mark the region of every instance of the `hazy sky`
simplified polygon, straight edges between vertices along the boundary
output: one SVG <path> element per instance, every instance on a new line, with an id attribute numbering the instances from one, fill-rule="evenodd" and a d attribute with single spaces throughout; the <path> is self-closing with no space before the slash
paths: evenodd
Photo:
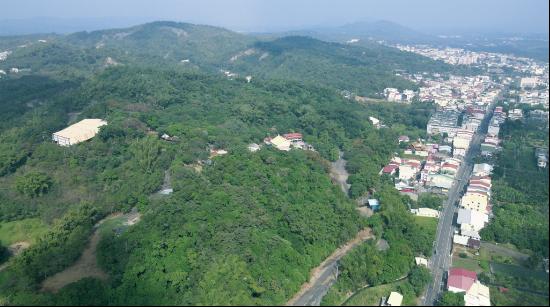
<path id="1" fill-rule="evenodd" d="M 338 25 L 361 20 L 390 20 L 418 30 L 431 32 L 441 30 L 461 29 L 514 32 L 548 32 L 548 0 L 262 0 L 114 0 L 0 0 L 0 19 L 24 19 L 36 17 L 47 17 L 76 19 L 89 18 L 119 18 L 130 23 L 157 20 L 174 20 L 223 26 L 235 30 L 254 31 L 283 30 L 322 25 Z"/>

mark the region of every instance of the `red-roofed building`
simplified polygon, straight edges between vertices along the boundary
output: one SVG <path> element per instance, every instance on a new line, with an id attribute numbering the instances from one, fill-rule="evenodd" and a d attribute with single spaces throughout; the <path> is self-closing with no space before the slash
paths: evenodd
<path id="1" fill-rule="evenodd" d="M 490 188 L 491 187 L 491 183 L 486 181 L 485 179 L 484 181 L 477 179 L 471 179 L 469 183 L 471 185 L 479 185 Z"/>
<path id="2" fill-rule="evenodd" d="M 302 134 L 300 133 L 288 133 L 283 135 L 284 138 L 290 141 L 302 141 Z"/>
<path id="3" fill-rule="evenodd" d="M 385 174 L 394 175 L 398 166 L 394 164 L 391 164 L 386 166 L 382 169 L 382 173 Z"/>
<path id="4" fill-rule="evenodd" d="M 456 293 L 464 292 L 468 291 L 477 279 L 477 275 L 475 272 L 471 271 L 461 268 L 451 268 L 448 273 L 447 287 L 448 291 Z"/>

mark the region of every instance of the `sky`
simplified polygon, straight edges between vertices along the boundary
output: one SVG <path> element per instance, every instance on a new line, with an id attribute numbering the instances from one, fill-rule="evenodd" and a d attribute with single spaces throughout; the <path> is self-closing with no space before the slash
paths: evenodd
<path id="1" fill-rule="evenodd" d="M 62 19 L 55 22 L 64 24 L 68 29 L 83 27 L 94 28 L 126 26 L 156 20 L 170 20 L 221 26 L 238 31 L 252 31 L 257 32 L 301 29 L 319 26 L 334 26 L 359 21 L 389 20 L 417 30 L 429 33 L 441 33 L 447 31 L 475 31 L 523 33 L 548 33 L 549 0 L 342 0 L 139 0 L 0 0 L 0 25 L 32 29 L 33 21 L 38 26 L 42 20 Z M 6 19 L 13 23 L 5 23 Z"/>

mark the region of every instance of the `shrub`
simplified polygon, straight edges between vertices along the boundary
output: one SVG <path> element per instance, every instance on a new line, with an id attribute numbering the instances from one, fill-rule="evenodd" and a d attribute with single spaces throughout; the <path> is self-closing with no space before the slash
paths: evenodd
<path id="1" fill-rule="evenodd" d="M 38 172 L 30 172 L 22 176 L 18 177 L 15 181 L 15 186 L 17 191 L 24 195 L 30 197 L 34 197 L 41 196 L 46 193 L 50 190 L 53 183 L 51 178 L 46 174 L 42 172 Z"/>

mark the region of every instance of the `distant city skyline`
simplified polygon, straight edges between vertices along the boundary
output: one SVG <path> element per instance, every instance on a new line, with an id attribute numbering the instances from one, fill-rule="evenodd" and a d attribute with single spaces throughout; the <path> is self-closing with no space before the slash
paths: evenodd
<path id="1" fill-rule="evenodd" d="M 25 23 L 36 23 L 48 21 L 60 24 L 69 31 L 73 30 L 91 30 L 100 28 L 125 26 L 157 20 L 171 20 L 220 26 L 237 31 L 280 31 L 319 27 L 336 26 L 359 21 L 388 20 L 416 30 L 428 33 L 469 32 L 548 33 L 548 0 L 493 0 L 477 1 L 473 0 L 451 1 L 427 0 L 414 1 L 398 0 L 374 1 L 348 0 L 333 1 L 329 0 L 307 0 L 295 1 L 287 0 L 271 1 L 249 0 L 191 0 L 187 1 L 167 0 L 119 0 L 115 1 L 99 0 L 92 1 L 56 0 L 43 1 L 37 0 L 6 0 L 1 3 L 3 13 L 0 24 L 11 25 L 10 31 L 32 32 L 33 26 Z"/>

